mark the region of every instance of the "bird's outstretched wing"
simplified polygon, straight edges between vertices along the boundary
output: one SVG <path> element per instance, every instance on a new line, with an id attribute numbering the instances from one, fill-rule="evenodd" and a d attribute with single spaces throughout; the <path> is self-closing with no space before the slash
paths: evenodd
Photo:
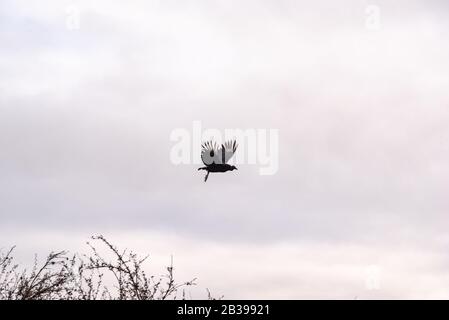
<path id="1" fill-rule="evenodd" d="M 214 163 L 216 164 L 220 164 L 222 160 L 221 159 L 221 151 L 218 150 L 217 144 L 211 141 L 207 141 L 209 142 L 205 142 L 202 146 L 201 158 L 203 162 L 206 166 L 210 165 Z"/>
<path id="2" fill-rule="evenodd" d="M 238 146 L 235 139 L 232 141 L 228 141 L 221 145 L 221 147 L 219 151 L 219 153 L 221 156 L 221 163 L 227 163 L 232 157 L 236 151 L 236 150 Z"/>
<path id="3" fill-rule="evenodd" d="M 224 164 L 228 162 L 232 157 L 236 151 L 238 146 L 235 140 L 231 141 L 228 141 L 221 145 L 219 150 L 217 144 L 211 141 L 206 142 L 202 145 L 202 149 L 201 158 L 205 165 L 218 164 Z"/>

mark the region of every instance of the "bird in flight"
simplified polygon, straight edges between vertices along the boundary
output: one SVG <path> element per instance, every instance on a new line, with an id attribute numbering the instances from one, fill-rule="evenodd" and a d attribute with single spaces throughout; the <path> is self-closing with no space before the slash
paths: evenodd
<path id="1" fill-rule="evenodd" d="M 235 166 L 227 164 L 227 163 L 232 157 L 236 151 L 238 145 L 234 139 L 233 141 L 229 141 L 221 145 L 219 149 L 216 143 L 209 141 L 202 145 L 201 159 L 205 165 L 205 167 L 198 168 L 198 170 L 206 170 L 207 172 L 204 181 L 206 182 L 210 172 L 225 172 L 229 171 L 238 170 Z"/>

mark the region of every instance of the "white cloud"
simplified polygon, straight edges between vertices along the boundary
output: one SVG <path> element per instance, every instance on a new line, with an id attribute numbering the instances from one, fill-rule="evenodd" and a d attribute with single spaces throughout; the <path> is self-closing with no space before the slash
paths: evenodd
<path id="1" fill-rule="evenodd" d="M 222 265 L 200 265 L 207 286 L 219 288 L 225 296 L 248 297 L 255 293 L 269 297 L 306 296 L 371 297 L 428 297 L 444 295 L 445 274 L 439 268 L 446 258 L 438 243 L 447 230 L 446 182 L 449 177 L 448 82 L 448 46 L 443 40 L 447 32 L 447 18 L 441 13 L 445 3 L 399 2 L 394 5 L 381 1 L 382 27 L 378 30 L 365 29 L 365 4 L 350 0 L 344 5 L 322 1 L 307 5 L 296 1 L 202 2 L 110 2 L 9 1 L 2 5 L 0 40 L 10 45 L 0 48 L 0 211 L 2 232 L 33 227 L 51 236 L 55 229 L 89 234 L 105 230 L 160 232 L 159 238 L 175 232 L 183 239 L 157 249 L 162 253 L 176 249 L 187 271 L 194 271 L 197 254 L 181 245 L 186 238 L 204 239 L 217 255 L 213 259 L 231 259 L 235 270 L 257 268 L 265 250 L 276 258 L 271 261 L 286 260 L 295 267 L 285 267 L 287 276 L 276 277 L 277 262 L 261 268 L 241 287 L 225 287 L 216 276 Z M 280 140 L 279 172 L 276 176 L 260 177 L 252 166 L 242 166 L 237 174 L 210 178 L 206 185 L 194 166 L 173 167 L 169 160 L 170 132 L 176 128 L 189 128 L 199 118 L 207 128 L 279 128 Z M 375 293 L 364 293 L 360 279 L 364 266 L 380 263 L 388 288 Z M 80 30 L 67 30 L 65 6 L 74 4 L 80 7 Z M 406 291 L 411 279 L 416 279 L 416 290 Z M 342 257 L 332 255 L 333 250 L 343 250 Z M 33 241 L 23 243 L 32 251 Z M 333 246 L 322 248 L 324 242 L 333 242 Z M 240 258 L 232 260 L 232 249 Z M 298 259 L 295 249 L 304 253 Z"/>

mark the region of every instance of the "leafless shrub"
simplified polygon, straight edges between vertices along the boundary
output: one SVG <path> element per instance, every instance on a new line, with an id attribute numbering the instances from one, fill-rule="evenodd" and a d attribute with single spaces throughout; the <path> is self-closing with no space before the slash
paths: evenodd
<path id="1" fill-rule="evenodd" d="M 185 298 L 185 287 L 195 285 L 195 279 L 179 283 L 174 280 L 173 263 L 167 267 L 165 275 L 160 277 L 148 276 L 142 267 L 148 256 L 142 258 L 131 251 L 125 250 L 121 251 L 101 235 L 92 237 L 93 242 L 87 242 L 92 252 L 88 255 L 74 255 L 70 256 L 64 251 L 50 253 L 40 266 L 36 256 L 32 270 L 22 269 L 14 261 L 13 255 L 14 247 L 4 253 L 0 253 L 0 299 L 17 300 L 49 300 L 54 299 L 77 300 L 114 299 L 127 300 L 159 300 Z M 97 244 L 103 245 L 111 256 L 109 259 L 105 258 L 97 248 Z M 208 298 L 213 299 L 210 294 L 208 290 Z M 181 296 L 177 294 L 183 288 Z M 106 284 L 105 278 L 111 281 Z"/>

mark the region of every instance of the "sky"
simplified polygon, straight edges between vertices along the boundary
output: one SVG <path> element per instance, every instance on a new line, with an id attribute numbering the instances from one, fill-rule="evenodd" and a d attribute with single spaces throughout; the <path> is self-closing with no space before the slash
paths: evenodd
<path id="1" fill-rule="evenodd" d="M 447 1 L 324 0 L 312 1 L 289 0 L 97 1 L 42 1 L 2 0 L 0 10 L 0 248 L 17 245 L 17 256 L 24 261 L 53 250 L 64 249 L 82 252 L 90 235 L 103 234 L 114 243 L 153 257 L 148 267 L 156 273 L 173 258 L 179 281 L 198 277 L 198 286 L 192 289 L 191 297 L 206 297 L 206 288 L 229 299 L 263 298 L 268 299 L 414 299 L 449 298 L 449 201 L 447 195 L 449 176 L 449 59 Z M 278 169 L 273 175 L 260 175 L 260 165 L 240 163 L 238 171 L 210 176 L 206 184 L 197 164 L 174 164 L 170 157 L 173 131 L 182 127 L 190 133 L 196 120 L 204 127 L 224 131 L 228 129 L 278 130 Z"/>

